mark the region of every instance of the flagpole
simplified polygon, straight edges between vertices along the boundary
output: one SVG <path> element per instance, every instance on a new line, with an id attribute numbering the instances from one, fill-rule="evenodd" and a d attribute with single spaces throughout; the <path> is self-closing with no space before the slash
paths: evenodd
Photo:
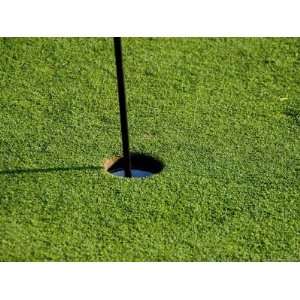
<path id="1" fill-rule="evenodd" d="M 120 118 L 121 132 L 123 152 L 124 166 L 125 177 L 132 177 L 131 168 L 131 162 L 130 153 L 128 128 L 127 111 L 126 102 L 125 89 L 124 78 L 122 58 L 122 54 L 121 37 L 114 37 L 114 44 L 115 56 L 116 68 L 118 88 L 119 106 L 120 114 Z"/>

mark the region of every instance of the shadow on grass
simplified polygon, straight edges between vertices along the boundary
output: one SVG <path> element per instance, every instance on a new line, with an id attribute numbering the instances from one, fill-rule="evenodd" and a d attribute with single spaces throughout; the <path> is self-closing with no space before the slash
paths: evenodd
<path id="1" fill-rule="evenodd" d="M 297 110 L 293 108 L 289 108 L 284 112 L 286 116 L 290 117 L 294 122 L 296 125 L 300 126 L 300 111 Z"/>
<path id="2" fill-rule="evenodd" d="M 4 170 L 0 170 L 0 175 L 11 175 L 27 173 L 45 173 L 62 172 L 81 171 L 100 171 L 100 166 L 95 166 L 89 165 L 91 166 L 81 166 L 63 167 L 47 168 L 27 169 L 20 169 Z"/>

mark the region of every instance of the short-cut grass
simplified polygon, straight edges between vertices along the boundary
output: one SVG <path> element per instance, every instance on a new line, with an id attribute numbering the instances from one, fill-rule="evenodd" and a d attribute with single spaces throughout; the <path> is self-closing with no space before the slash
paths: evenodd
<path id="1" fill-rule="evenodd" d="M 0 261 L 300 261 L 300 38 L 123 38 L 123 48 L 129 115 L 130 139 L 133 151 L 157 156 L 164 162 L 165 168 L 159 175 L 143 180 L 120 179 L 105 173 L 102 164 L 104 160 L 121 153 L 113 41 L 109 38 L 1 38 L 0 46 Z"/>

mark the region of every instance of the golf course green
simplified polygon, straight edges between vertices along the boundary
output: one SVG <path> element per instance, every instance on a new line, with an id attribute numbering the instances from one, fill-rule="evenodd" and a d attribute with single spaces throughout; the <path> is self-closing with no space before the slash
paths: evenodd
<path id="1" fill-rule="evenodd" d="M 131 151 L 156 157 L 164 164 L 163 170 L 154 176 L 143 179 L 127 179 L 113 176 L 104 170 L 104 161 L 121 154 L 121 140 L 113 38 L 0 38 L 0 261 L 300 261 L 300 38 L 122 38 Z"/>

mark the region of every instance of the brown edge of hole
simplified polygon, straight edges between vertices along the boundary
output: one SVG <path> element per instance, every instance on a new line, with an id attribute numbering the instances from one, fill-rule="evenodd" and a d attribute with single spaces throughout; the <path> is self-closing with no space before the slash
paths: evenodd
<path id="1" fill-rule="evenodd" d="M 140 153 L 131 153 L 131 157 L 132 169 L 138 169 L 151 172 L 151 173 L 156 174 L 160 173 L 164 168 L 165 166 L 163 162 L 159 159 L 158 158 L 148 154 Z M 124 161 L 123 157 L 117 156 L 112 157 L 112 158 L 104 160 L 103 164 L 104 170 L 110 173 L 119 169 L 123 169 L 124 167 Z"/>

